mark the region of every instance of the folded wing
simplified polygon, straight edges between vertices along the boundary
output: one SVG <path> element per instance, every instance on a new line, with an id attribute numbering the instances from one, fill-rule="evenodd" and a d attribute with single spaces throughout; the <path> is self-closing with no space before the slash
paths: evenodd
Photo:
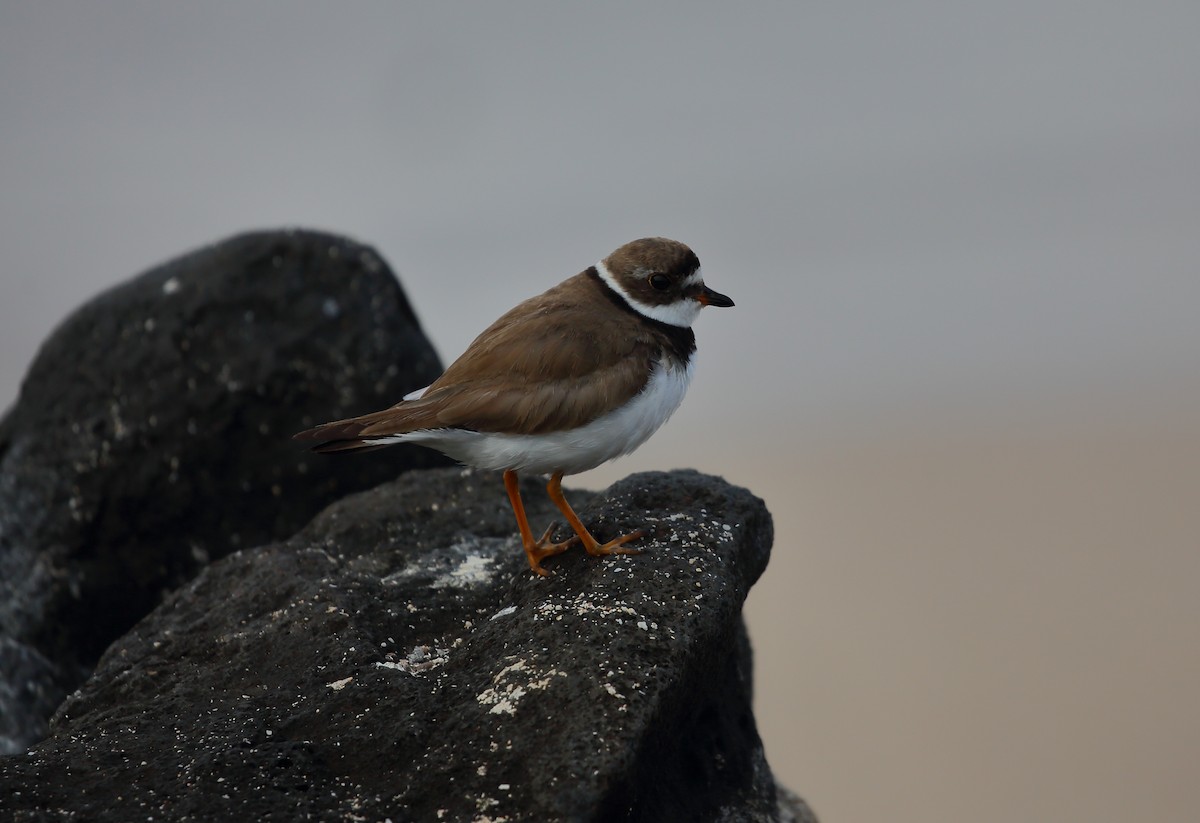
<path id="1" fill-rule="evenodd" d="M 578 285 L 569 281 L 514 308 L 476 338 L 461 357 L 417 399 L 403 401 L 392 408 L 315 427 L 295 436 L 298 440 L 316 443 L 314 450 L 324 452 L 379 447 L 377 440 L 420 430 L 458 428 L 484 432 L 543 434 L 577 427 L 624 404 L 644 388 L 662 345 L 636 323 L 617 322 L 598 326 L 594 311 L 569 296 L 579 292 Z"/>

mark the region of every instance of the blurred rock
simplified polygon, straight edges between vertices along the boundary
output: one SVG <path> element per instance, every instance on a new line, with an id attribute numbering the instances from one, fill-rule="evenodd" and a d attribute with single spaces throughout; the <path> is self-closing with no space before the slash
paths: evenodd
<path id="1" fill-rule="evenodd" d="M 684 471 L 633 475 L 600 495 L 571 494 L 601 540 L 643 526 L 654 528 L 643 555 L 593 558 L 576 548 L 545 563 L 554 575 L 544 580 L 529 573 L 499 476 L 448 469 L 415 473 L 336 503 L 287 542 L 239 552 L 211 565 L 107 651 L 92 679 L 54 717 L 51 737 L 22 757 L 0 759 L 0 818 L 18 820 L 232 820 L 753 821 L 813 819 L 801 800 L 774 787 L 751 711 L 751 660 L 740 610 L 750 587 L 766 567 L 772 539 L 771 517 L 758 498 L 717 478 Z M 523 487 L 535 530 L 552 515 L 540 484 Z"/>
<path id="2" fill-rule="evenodd" d="M 72 314 L 43 345 L 0 432 L 0 752 L 18 751 L 44 734 L 46 714 L 83 680 L 105 647 L 211 560 L 237 549 L 284 538 L 306 523 L 321 507 L 350 491 L 368 488 L 413 466 L 445 465 L 440 455 L 421 449 L 396 449 L 365 460 L 315 458 L 289 441 L 289 434 L 323 420 L 382 407 L 437 377 L 441 367 L 396 279 L 373 250 L 340 237 L 289 230 L 243 235 L 167 263 L 101 295 Z"/>

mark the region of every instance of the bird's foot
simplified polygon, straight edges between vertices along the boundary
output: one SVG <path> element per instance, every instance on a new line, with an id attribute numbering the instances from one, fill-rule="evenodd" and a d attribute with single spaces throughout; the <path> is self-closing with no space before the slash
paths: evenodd
<path id="1" fill-rule="evenodd" d="M 541 567 L 541 561 L 545 558 L 560 554 L 579 541 L 578 536 L 573 536 L 565 541 L 557 543 L 551 541 L 550 537 L 556 526 L 550 525 L 540 539 L 533 543 L 524 546 L 530 566 L 532 571 L 541 576 L 548 577 L 551 573 Z"/>
<path id="2" fill-rule="evenodd" d="M 585 548 L 590 555 L 597 556 L 620 554 L 641 554 L 644 550 L 639 548 L 625 547 L 624 544 L 645 537 L 647 533 L 644 529 L 618 537 L 603 544 L 599 543 L 593 539 L 589 541 L 584 541 Z"/>

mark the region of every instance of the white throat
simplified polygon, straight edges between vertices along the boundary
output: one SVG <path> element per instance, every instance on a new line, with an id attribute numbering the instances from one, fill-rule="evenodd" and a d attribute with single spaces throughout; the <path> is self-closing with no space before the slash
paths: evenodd
<path id="1" fill-rule="evenodd" d="M 684 298 L 672 303 L 659 305 L 649 305 L 637 300 L 625 291 L 607 268 L 602 260 L 595 265 L 597 272 L 606 285 L 619 295 L 636 311 L 643 316 L 674 326 L 688 328 L 694 323 L 702 307 L 699 301 L 689 298 Z M 689 281 L 699 282 L 701 278 L 699 269 L 690 276 Z"/>

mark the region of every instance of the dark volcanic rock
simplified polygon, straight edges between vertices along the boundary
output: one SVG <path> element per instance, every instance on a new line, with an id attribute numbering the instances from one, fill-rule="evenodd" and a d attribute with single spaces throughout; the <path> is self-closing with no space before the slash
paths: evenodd
<path id="1" fill-rule="evenodd" d="M 159 603 L 164 593 L 190 579 L 209 559 L 291 535 L 325 505 L 348 491 L 370 487 L 414 465 L 445 464 L 431 451 L 403 449 L 365 461 L 318 459 L 291 444 L 288 435 L 323 419 L 382 407 L 435 378 L 441 368 L 402 291 L 387 267 L 372 249 L 334 236 L 305 232 L 269 232 L 243 235 L 165 264 L 99 296 L 71 315 L 43 345 L 24 382 L 18 401 L 0 426 L 0 752 L 16 751 L 45 734 L 45 717 L 85 676 L 106 646 Z"/>
<path id="2" fill-rule="evenodd" d="M 242 551 L 210 566 L 106 652 L 94 677 L 59 709 L 50 738 L 22 757 L 0 759 L 0 818 L 17 820 L 156 820 L 583 821 L 811 820 L 803 803 L 788 793 L 778 802 L 751 712 L 751 661 L 740 612 L 745 595 L 766 566 L 773 533 L 769 513 L 751 493 L 695 472 L 637 474 L 600 495 L 572 494 L 600 539 L 645 525 L 655 528 L 644 555 L 593 559 L 577 548 L 547 562 L 551 579 L 529 573 L 499 477 L 448 469 L 416 473 L 337 503 L 288 542 Z M 524 490 L 535 525 L 551 518 L 541 487 L 531 483 Z"/>

